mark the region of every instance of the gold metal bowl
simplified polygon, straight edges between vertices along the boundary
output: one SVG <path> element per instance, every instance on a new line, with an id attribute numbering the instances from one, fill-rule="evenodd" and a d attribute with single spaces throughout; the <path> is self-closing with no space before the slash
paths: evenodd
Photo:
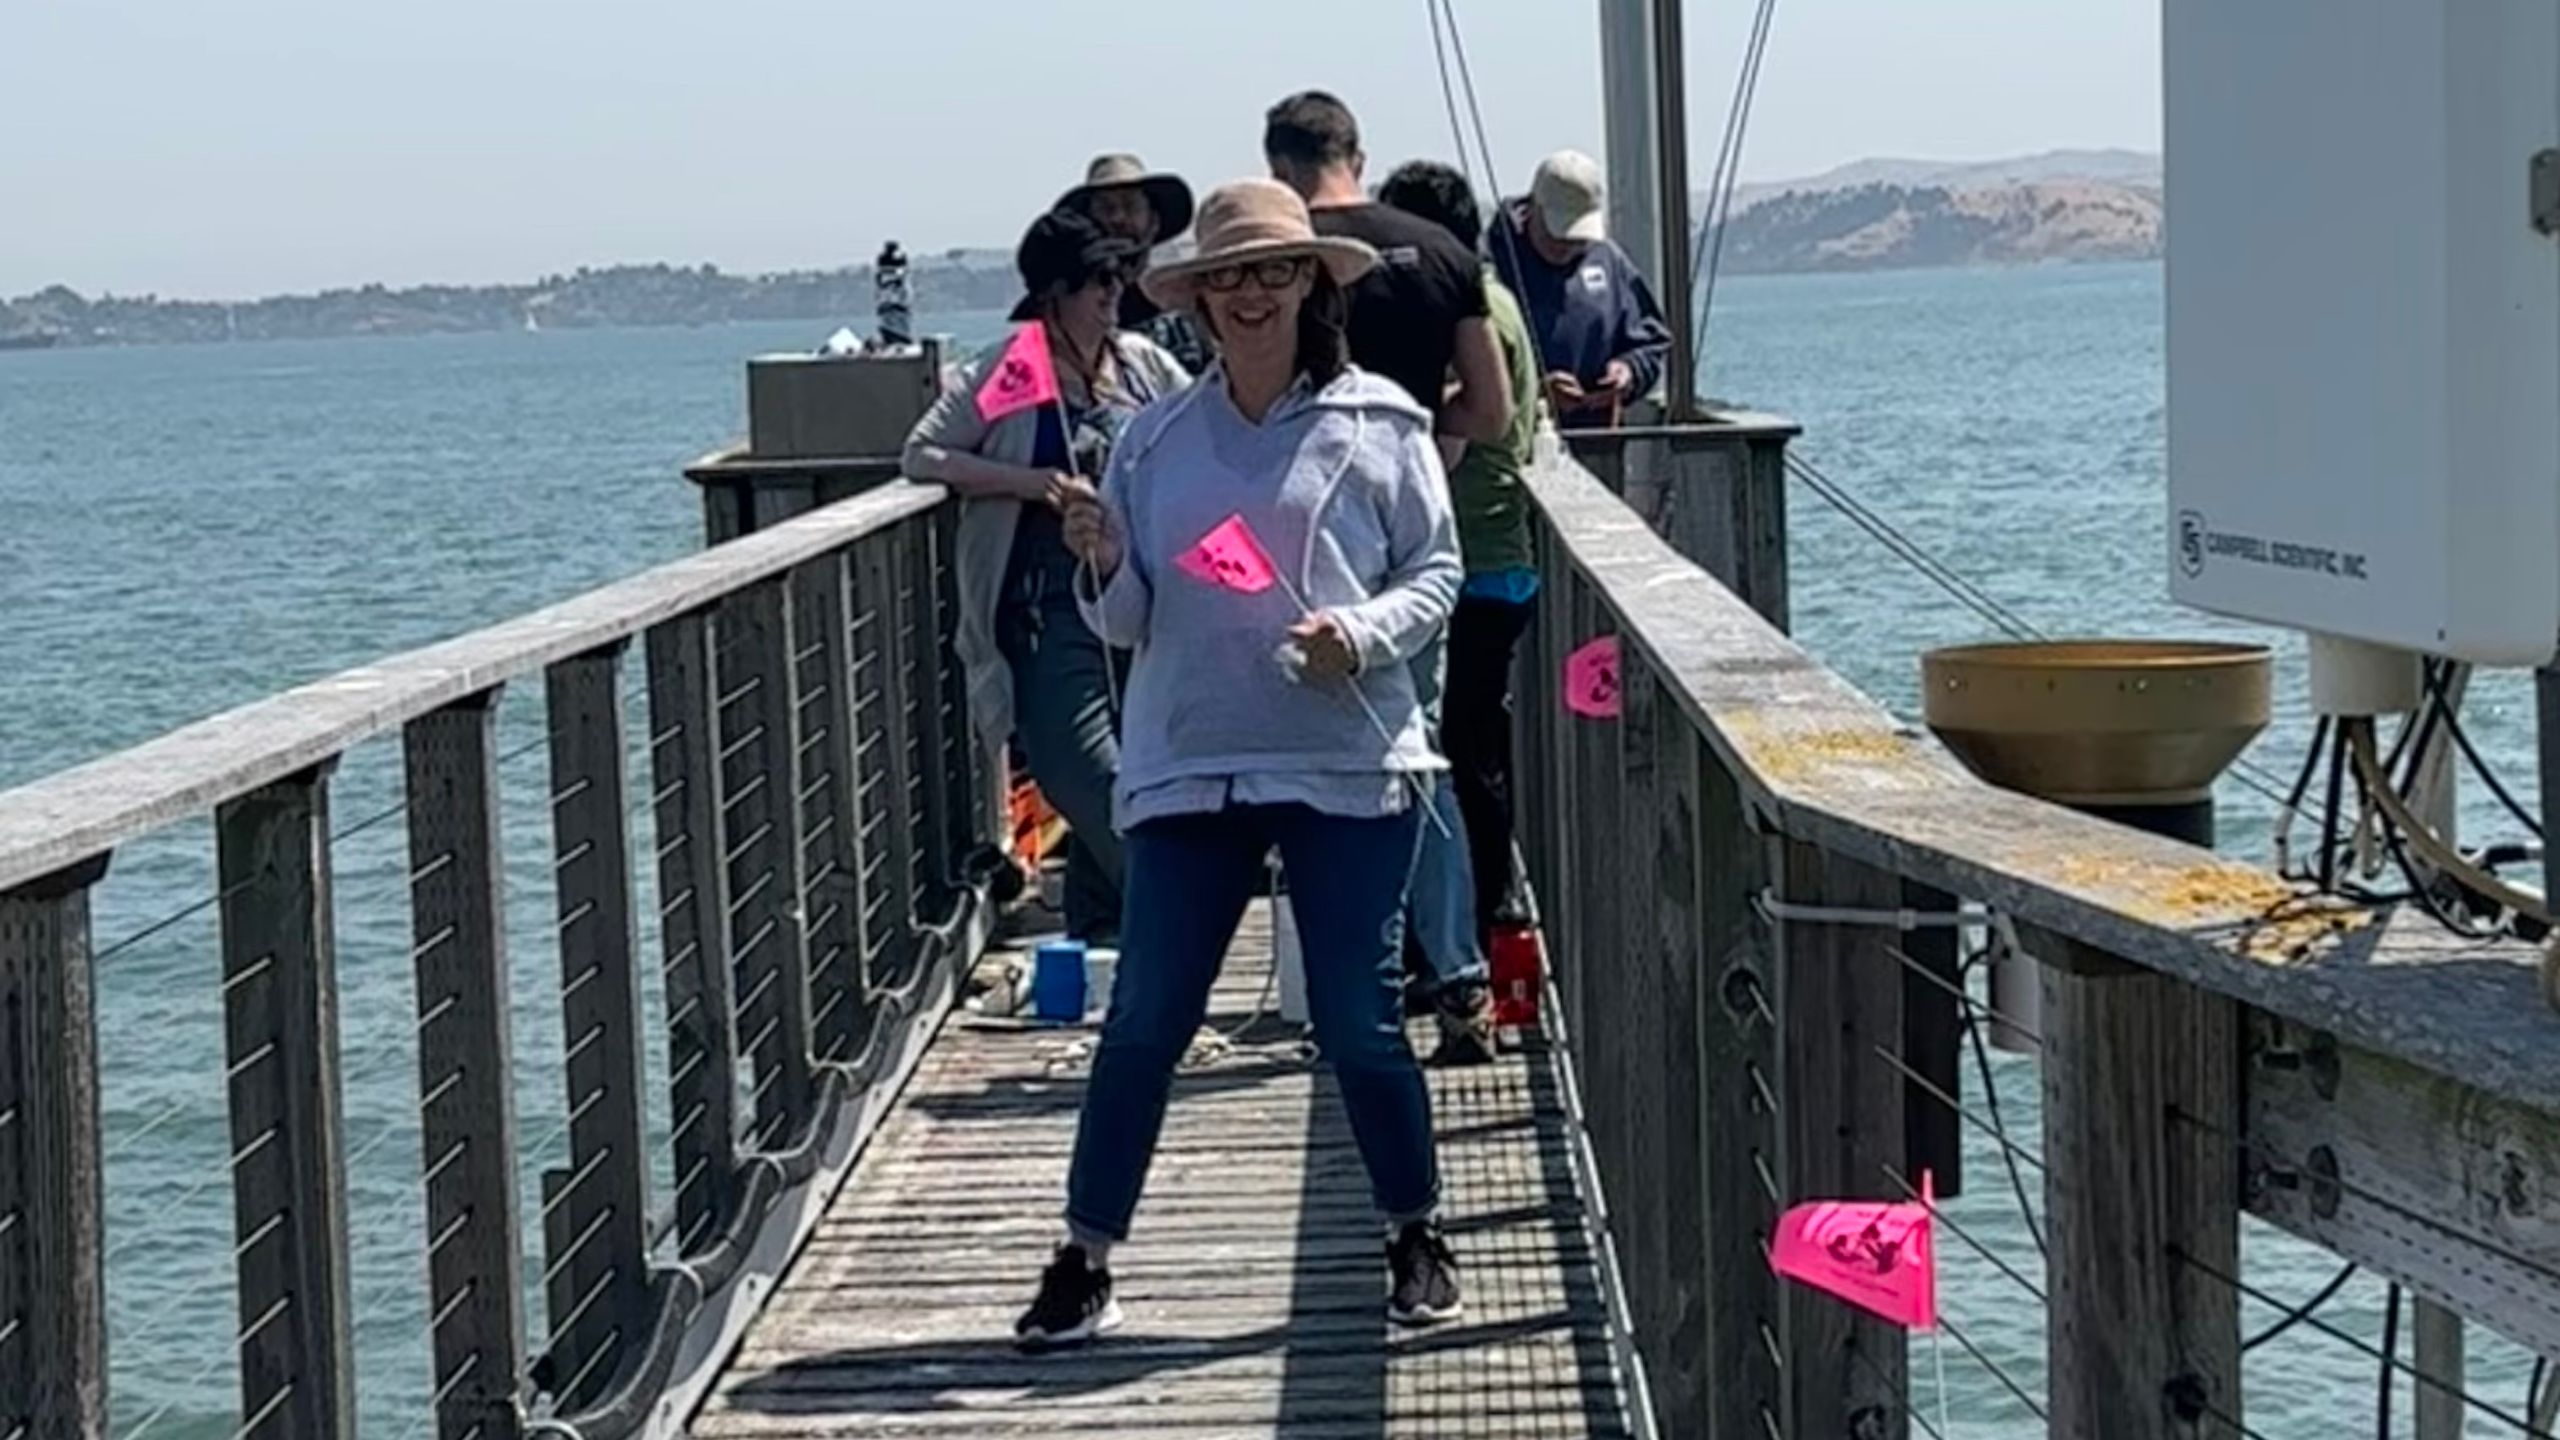
<path id="1" fill-rule="evenodd" d="M 2271 720 L 2271 652 L 2264 646 L 2208 642 L 2086 640 L 1968 645 L 1938 649 L 1923 656 L 1924 716 L 1931 729 L 1968 767 L 1989 783 L 2073 805 L 2177 804 L 2206 798 L 2213 782 Z"/>

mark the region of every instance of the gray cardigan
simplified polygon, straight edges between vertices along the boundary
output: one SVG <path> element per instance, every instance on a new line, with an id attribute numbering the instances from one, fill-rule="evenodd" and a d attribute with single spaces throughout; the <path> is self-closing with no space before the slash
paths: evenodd
<path id="1" fill-rule="evenodd" d="M 956 548 L 958 612 L 954 646 L 966 673 L 972 725 L 986 744 L 1002 744 L 1014 729 L 1010 673 L 995 641 L 995 619 L 1022 502 L 1011 498 L 965 497 L 961 499 Z M 949 377 L 942 393 L 908 438 L 902 459 L 912 473 L 929 449 L 963 452 L 1006 464 L 1031 466 L 1038 433 L 1037 411 L 1021 411 L 989 424 L 981 416 L 975 398 L 984 372 L 1011 340 L 1010 330 Z M 1120 365 L 1161 397 L 1187 387 L 1191 377 L 1169 353 L 1144 336 L 1123 332 L 1114 337 Z"/>

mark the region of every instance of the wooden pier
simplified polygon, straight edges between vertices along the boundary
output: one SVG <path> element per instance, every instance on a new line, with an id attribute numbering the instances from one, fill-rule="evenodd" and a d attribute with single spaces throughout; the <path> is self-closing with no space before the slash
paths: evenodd
<path id="1" fill-rule="evenodd" d="M 1004 907 L 987 777 L 951 658 L 950 502 L 938 489 L 893 481 L 559 606 L 282 694 L 0 796 L 0 1440 L 339 1440 L 388 1412 L 391 1440 L 597 1440 L 676 1435 L 1644 1436 L 1897 1440 L 1935 1428 L 1910 1406 L 1906 1335 L 1771 1277 L 1761 1248 L 1780 1209 L 1804 1198 L 1901 1197 L 1921 1168 L 1951 1169 L 1958 1126 L 1986 1127 L 1957 1048 L 1983 1006 L 1960 995 L 1953 929 L 1907 918 L 1963 912 L 2043 966 L 2042 1129 L 1997 1142 L 2039 1172 L 2046 1243 L 2042 1369 L 2017 1392 L 2054 1436 L 2168 1440 L 2249 1435 L 2239 1217 L 2260 1217 L 2542 1355 L 2560 1355 L 2560 1021 L 2538 995 L 2531 946 L 2449 938 L 2416 913 L 2318 914 L 2261 871 L 1983 785 L 1787 638 L 1784 426 L 1749 419 L 1578 441 L 1532 474 L 1545 588 L 1520 711 L 1523 835 L 1551 946 L 1550 1029 L 1496 1068 L 1434 1076 L 1471 1316 L 1438 1333 L 1389 1335 L 1378 1237 L 1320 1070 L 1253 1044 L 1189 1075 L 1124 1273 L 1132 1325 L 1110 1344 L 1030 1363 L 1003 1342 L 1052 1236 L 1078 1080 L 1064 1037 L 983 1026 L 953 1008 Z M 200 1106 L 230 1136 L 220 1188 L 132 1201 L 229 1206 L 234 1315 L 219 1407 L 178 1389 L 140 1402 L 108 1384 L 122 1278 L 106 1261 L 97 958 L 135 937 L 93 934 L 93 897 L 125 848 L 208 819 L 216 882 L 190 906 L 218 931 L 195 973 L 226 1034 Z M 387 1392 L 351 1337 L 350 1230 L 418 1229 L 417 1383 Z M 341 1015 L 336 929 L 350 903 L 398 907 L 418 1008 L 389 1052 L 356 1055 Z M 415 1074 L 416 1185 L 397 1209 L 351 1214 L 345 1078 Z M 1601 634 L 1619 639 L 1626 693 L 1615 721 L 1570 718 L 1553 690 L 1563 656 Z M 334 884 L 350 836 L 388 817 L 406 826 L 398 893 L 358 903 Z M 356 818 L 332 806 L 339 759 L 370 743 L 398 748 L 400 807 Z M 538 783 L 497 742 L 506 687 L 539 696 Z M 1649 526 L 1614 494 L 1643 446 L 1673 477 Z M 514 1107 L 533 1088 L 564 1096 L 561 1152 L 525 1142 Z M 2541 1428 L 2454 1374 L 2434 1393 L 2517 1434 Z M 509 874 L 553 876 L 545 926 L 508 924 Z M 1246 935 L 1218 1008 L 1245 1017 L 1263 951 Z M 533 1007 L 498 982 L 535 965 L 559 984 Z M 513 1036 L 539 1026 L 562 1041 L 528 1062 Z"/>
<path id="2" fill-rule="evenodd" d="M 827 1436 L 1147 1436 L 1170 1440 L 1478 1436 L 1602 1440 L 1631 1434 L 1557 1052 L 1532 1033 L 1523 1053 L 1497 1067 L 1431 1071 L 1450 1232 L 1466 1264 L 1468 1314 L 1432 1332 L 1399 1331 L 1385 1322 L 1383 1237 L 1331 1076 L 1302 1051 L 1292 1027 L 1252 1024 L 1269 1000 L 1270 926 L 1257 903 L 1212 1000 L 1210 1027 L 1237 1040 L 1207 1045 L 1180 1079 L 1134 1239 L 1114 1252 L 1125 1327 L 1084 1355 L 1020 1357 L 1002 1343 L 1060 1233 L 1059 1210 L 1092 1034 L 955 1018 L 694 1426 L 705 1440 Z"/>

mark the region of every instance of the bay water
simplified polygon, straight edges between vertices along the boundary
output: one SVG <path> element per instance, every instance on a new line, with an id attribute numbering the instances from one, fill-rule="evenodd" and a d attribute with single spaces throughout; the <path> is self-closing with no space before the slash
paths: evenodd
<path id="1" fill-rule="evenodd" d="M 678 469 L 743 430 L 743 359 L 811 345 L 827 322 L 640 331 L 543 333 L 0 354 L 0 788 L 21 783 L 295 683 L 516 614 L 686 553 L 700 544 L 699 502 Z M 2018 616 L 2048 633 L 2263 638 L 2279 644 L 2281 718 L 2251 759 L 2290 776 L 2306 739 L 2298 643 L 2176 608 L 2165 598 L 2160 271 L 2154 265 L 1731 279 L 1720 288 L 1702 384 L 1710 393 L 1803 421 L 1800 453 Z M 121 853 L 99 898 L 116 1437 L 222 1437 L 238 1422 L 229 1366 L 236 1331 L 210 827 L 194 822 Z M 334 787 L 353 1275 L 363 1432 L 393 1440 L 423 1435 L 427 1395 L 415 1056 L 396 746 L 377 742 L 349 756 Z M 1801 487 L 1789 496 L 1795 632 L 1815 654 L 1902 715 L 1916 716 L 1919 652 L 1996 633 Z M 565 1152 L 548 850 L 536 705 L 517 696 L 500 713 L 509 809 L 509 913 L 526 1194 Z M 1951 1236 L 1939 1244 L 1949 1317 L 1972 1347 L 1945 1343 L 1946 1417 L 1967 1440 L 2037 1432 L 2027 1409 L 1995 1373 L 2041 1392 L 2042 1309 L 2020 1286 Z M 2249 1423 L 2275 1440 L 2371 1427 L 2377 1365 L 2347 1344 L 2303 1326 L 2250 1353 Z M 2013 1268 L 2040 1279 L 2036 1245 L 1990 1141 L 1968 1130 L 1966 1189 L 1950 1213 Z M 2480 679 L 2465 714 L 2490 761 L 2532 795 L 2532 698 L 2519 676 Z M 2251 1227 L 2247 1278 L 2277 1296 L 2306 1297 L 2338 1269 L 2326 1254 Z M 2471 1382 L 2485 1399 L 2519 1410 L 2528 1360 L 2515 1347 L 2475 1333 Z M 2033 1062 L 1994 1057 L 2000 1116 L 2030 1146 L 2038 1131 Z M 2262 860 L 2268 806 L 2252 790 L 2225 785 L 2225 849 Z M 2383 1287 L 2359 1276 L 2321 1314 L 2349 1335 L 2379 1338 Z M 2512 835 L 2513 825 L 2475 785 L 2465 791 L 2465 836 Z M 1935 1424 L 1940 1400 L 1927 1339 L 1915 1342 L 1913 1406 Z M 925 316 L 927 327 L 978 341 L 998 332 L 995 314 Z M 2474 1435 L 2514 1434 L 2478 1417 Z"/>

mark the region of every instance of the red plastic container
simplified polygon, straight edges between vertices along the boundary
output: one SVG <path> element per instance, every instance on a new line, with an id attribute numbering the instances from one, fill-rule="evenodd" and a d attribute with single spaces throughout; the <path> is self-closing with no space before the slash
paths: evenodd
<path id="1" fill-rule="evenodd" d="M 1538 1023 L 1543 971 L 1543 949 L 1540 934 L 1532 925 L 1497 925 L 1492 932 L 1489 959 L 1495 1025 L 1506 1027 L 1529 1027 Z"/>

